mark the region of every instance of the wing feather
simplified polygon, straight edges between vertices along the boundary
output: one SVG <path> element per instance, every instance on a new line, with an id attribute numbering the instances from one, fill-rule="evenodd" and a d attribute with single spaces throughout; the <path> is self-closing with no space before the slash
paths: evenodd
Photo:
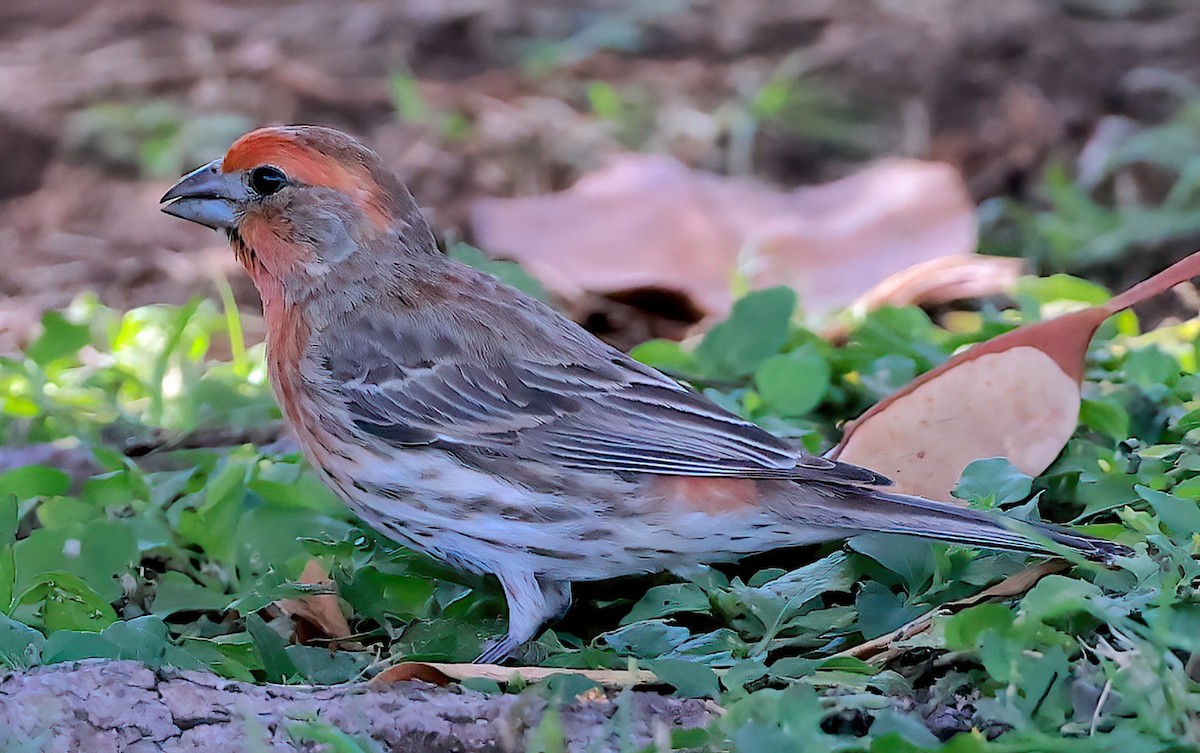
<path id="1" fill-rule="evenodd" d="M 398 446 L 438 445 L 453 450 L 458 457 L 505 455 L 558 467 L 627 474 L 810 480 L 858 484 L 887 484 L 887 480 L 868 470 L 801 453 L 796 447 L 595 339 L 562 318 L 542 319 L 542 326 L 557 327 L 557 332 L 484 331 L 474 338 L 466 331 L 457 338 L 434 336 L 414 318 L 398 314 L 387 322 L 347 322 L 324 333 L 325 368 L 329 371 L 331 389 L 342 398 L 355 425 L 369 438 Z M 555 335 L 568 346 L 549 354 L 540 344 Z M 479 345 L 499 335 L 510 345 L 502 350 Z M 486 329 L 490 324 L 482 315 L 465 326 Z M 366 348 L 361 335 L 365 327 L 372 335 Z M 338 349 L 353 350 L 343 357 Z"/>

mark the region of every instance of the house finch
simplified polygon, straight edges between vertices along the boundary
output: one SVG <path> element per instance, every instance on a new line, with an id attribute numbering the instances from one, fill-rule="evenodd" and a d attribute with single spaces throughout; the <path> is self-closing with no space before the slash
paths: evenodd
<path id="1" fill-rule="evenodd" d="M 990 514 L 876 489 L 888 481 L 870 470 L 809 455 L 606 344 L 538 301 L 441 254 L 409 191 L 378 156 L 344 133 L 316 126 L 258 129 L 238 139 L 225 156 L 183 177 L 164 197 L 164 212 L 227 232 L 234 252 L 261 293 L 267 328 L 267 363 L 278 403 L 317 474 L 367 523 L 389 537 L 468 571 L 497 575 L 509 605 L 509 633 L 486 650 L 477 661 L 502 661 L 569 605 L 570 583 L 733 560 L 752 553 L 880 531 L 1025 552 L 1045 552 L 1048 540 L 1103 561 L 1121 550 L 1117 545 L 1041 525 L 1018 527 Z"/>

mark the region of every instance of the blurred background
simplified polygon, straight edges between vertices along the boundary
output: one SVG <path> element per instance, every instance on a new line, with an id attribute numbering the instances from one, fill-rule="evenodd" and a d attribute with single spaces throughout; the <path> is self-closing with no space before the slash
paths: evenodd
<path id="1" fill-rule="evenodd" d="M 537 280 L 519 279 L 601 334 L 626 347 L 650 336 L 678 337 L 725 314 L 738 289 L 782 283 L 798 288 L 809 317 L 819 323 L 844 306 L 998 295 L 1018 272 L 1070 272 L 1121 288 L 1200 246 L 1200 5 L 1188 0 L 380 0 L 237 0 L 2 0 L 0 15 L 0 353 L 26 344 L 43 311 L 62 307 L 87 290 L 118 309 L 213 295 L 224 277 L 244 310 L 254 312 L 258 298 L 216 233 L 160 214 L 157 199 L 179 174 L 222 154 L 234 137 L 259 124 L 316 123 L 348 130 L 383 155 L 407 181 L 447 249 L 474 264 L 514 258 Z M 977 252 L 1022 261 L 979 262 Z M 892 277 L 917 264 L 929 265 L 919 275 Z"/>

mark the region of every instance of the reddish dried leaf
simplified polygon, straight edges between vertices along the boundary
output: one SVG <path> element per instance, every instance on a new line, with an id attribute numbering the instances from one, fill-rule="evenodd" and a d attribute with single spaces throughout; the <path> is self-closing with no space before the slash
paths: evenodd
<path id="1" fill-rule="evenodd" d="M 860 296 L 850 308 L 856 311 L 867 311 L 883 306 L 930 305 L 1005 293 L 1015 286 L 1023 265 L 1022 259 L 987 256 L 954 256 L 935 259 L 915 266 L 893 275 Z"/>
<path id="2" fill-rule="evenodd" d="M 976 227 L 972 202 L 957 173 L 947 165 L 909 160 L 890 160 L 830 184 L 781 193 L 757 182 L 692 171 L 668 157 L 631 156 L 581 179 L 569 190 L 544 196 L 474 201 L 471 212 L 476 240 L 488 252 L 520 262 L 551 290 L 575 305 L 588 293 L 618 294 L 641 289 L 662 289 L 685 295 L 712 320 L 723 318 L 732 305 L 731 279 L 740 267 L 754 289 L 784 284 L 797 288 L 806 311 L 814 321 L 846 305 L 889 276 L 931 259 L 972 254 L 975 245 Z"/>
<path id="3" fill-rule="evenodd" d="M 1107 317 L 1200 274 L 1200 251 L 1159 274 L 1101 305 L 1035 324 L 1026 325 L 993 340 L 972 347 L 880 402 L 848 426 L 842 441 L 830 454 L 832 458 L 873 468 L 893 478 L 898 491 L 952 502 L 951 492 L 967 463 L 980 458 L 1004 457 L 1023 472 L 1036 476 L 1052 464 L 1077 426 L 1085 355 L 1094 332 Z"/>
<path id="4" fill-rule="evenodd" d="M 367 684 L 376 686 L 411 679 L 418 679 L 440 685 L 444 685 L 468 679 L 485 679 L 503 684 L 518 678 L 527 683 L 535 683 L 557 674 L 569 674 L 582 676 L 605 687 L 628 687 L 658 684 L 658 679 L 652 672 L 641 670 L 590 670 L 541 667 L 511 667 L 489 664 L 405 662 L 394 666 L 377 675 Z"/>
<path id="5" fill-rule="evenodd" d="M 925 262 L 893 275 L 858 297 L 848 308 L 854 314 L 862 314 L 882 306 L 933 305 L 971 298 L 979 298 L 1008 292 L 1015 286 L 1023 265 L 1022 259 L 972 255 L 943 257 Z M 849 334 L 849 324 L 835 320 L 821 330 L 822 337 L 836 342 L 844 339 Z"/>
<path id="6" fill-rule="evenodd" d="M 297 638 L 299 643 L 307 643 L 314 639 L 345 639 L 352 633 L 335 595 L 331 593 L 321 593 L 302 596 L 294 599 L 283 599 L 278 602 L 279 609 L 293 618 L 297 626 Z M 299 582 L 311 585 L 333 585 L 320 562 L 316 559 L 310 559 L 306 565 Z"/>
<path id="7" fill-rule="evenodd" d="M 404 662 L 388 668 L 368 681 L 367 686 L 378 688 L 398 682 L 413 680 L 418 680 L 442 687 L 457 681 L 432 665 L 421 662 Z"/>

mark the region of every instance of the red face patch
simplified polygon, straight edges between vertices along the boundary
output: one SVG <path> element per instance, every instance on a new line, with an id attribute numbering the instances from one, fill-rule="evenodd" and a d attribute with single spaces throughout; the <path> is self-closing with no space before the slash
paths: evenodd
<path id="1" fill-rule="evenodd" d="M 244 135 L 232 145 L 222 162 L 222 171 L 226 174 L 248 170 L 265 165 L 276 167 L 292 180 L 305 185 L 332 189 L 348 196 L 360 207 L 372 223 L 380 227 L 390 227 L 392 218 L 385 208 L 387 204 L 363 163 L 359 161 L 348 161 L 323 152 L 307 143 L 303 143 L 298 132 L 287 128 L 262 128 Z"/>

